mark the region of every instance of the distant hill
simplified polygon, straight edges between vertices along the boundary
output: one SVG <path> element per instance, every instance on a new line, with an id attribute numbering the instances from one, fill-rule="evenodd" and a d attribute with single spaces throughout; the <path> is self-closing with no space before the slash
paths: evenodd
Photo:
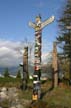
<path id="1" fill-rule="evenodd" d="M 42 62 L 42 72 L 45 73 L 50 73 L 50 69 L 48 72 L 47 65 L 48 64 L 50 64 L 48 63 L 52 61 L 51 58 L 52 60 L 51 55 L 52 54 L 47 54 L 44 56 L 44 60 Z M 11 74 L 12 75 L 16 75 L 18 71 L 20 68 L 21 67 L 17 66 L 15 67 L 8 67 L 10 75 Z M 31 76 L 34 72 L 34 64 L 31 60 L 31 63 L 30 61 L 28 66 L 29 74 L 31 74 Z M 3 74 L 6 68 L 7 67 L 0 67 L 0 74 Z M 21 69 L 21 71 L 22 71 L 22 70 Z"/>
<path id="2" fill-rule="evenodd" d="M 47 63 L 53 61 L 51 59 L 53 58 L 51 56 L 53 55 L 50 53 L 46 53 L 48 54 L 43 55 L 42 60 L 42 65 L 47 65 Z M 8 67 L 10 74 L 15 75 L 16 75 L 17 71 L 19 70 L 19 66 L 15 66 L 17 67 Z M 30 62 L 29 63 L 29 67 L 28 67 L 30 75 L 31 74 L 33 74 L 34 70 L 34 62 L 32 61 Z M 3 74 L 5 70 L 6 67 L 0 67 L 0 74 Z M 43 71 L 44 70 L 48 70 L 46 69 L 44 69 L 44 67 L 48 67 L 47 66 L 43 66 Z"/>
<path id="3" fill-rule="evenodd" d="M 20 70 L 21 70 L 19 66 L 15 67 L 8 67 L 9 73 L 12 75 L 16 75 L 19 69 Z M 29 68 L 29 74 L 31 74 L 32 75 L 34 71 L 34 67 L 33 66 L 29 64 L 28 70 Z M 7 67 L 0 67 L 0 74 L 3 74 L 6 68 Z"/>
<path id="4" fill-rule="evenodd" d="M 19 67 L 8 67 L 9 71 L 10 74 L 15 75 L 16 75 L 17 71 L 18 71 Z M 0 74 L 3 74 L 6 68 L 7 67 L 0 67 Z"/>

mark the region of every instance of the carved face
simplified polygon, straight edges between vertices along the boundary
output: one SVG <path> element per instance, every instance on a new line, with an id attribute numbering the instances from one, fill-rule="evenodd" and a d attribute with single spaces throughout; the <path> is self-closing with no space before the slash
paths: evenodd
<path id="1" fill-rule="evenodd" d="M 39 16 L 37 17 L 36 18 L 36 23 L 37 23 L 41 20 Z"/>
<path id="2" fill-rule="evenodd" d="M 36 25 L 40 27 L 41 21 L 41 19 L 38 15 L 36 18 Z"/>

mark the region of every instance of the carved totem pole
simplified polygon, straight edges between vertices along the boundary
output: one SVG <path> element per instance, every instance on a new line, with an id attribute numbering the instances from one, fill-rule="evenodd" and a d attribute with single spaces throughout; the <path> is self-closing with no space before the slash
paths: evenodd
<path id="1" fill-rule="evenodd" d="M 53 45 L 53 61 L 52 65 L 53 69 L 53 87 L 57 87 L 58 85 L 58 62 L 57 53 L 56 42 L 54 42 Z"/>
<path id="2" fill-rule="evenodd" d="M 41 90 L 40 83 L 41 69 L 41 54 L 42 42 L 41 38 L 42 34 L 42 29 L 46 26 L 53 21 L 54 21 L 54 16 L 53 16 L 47 20 L 43 22 L 41 22 L 41 16 L 37 16 L 36 19 L 36 23 L 29 22 L 29 26 L 33 28 L 34 28 L 35 32 L 35 51 L 34 49 L 35 53 L 34 51 L 35 56 L 34 65 L 34 69 L 33 82 L 33 100 L 37 100 L 40 99 L 41 95 Z"/>
<path id="3" fill-rule="evenodd" d="M 27 88 L 28 76 L 28 47 L 24 47 L 23 62 L 23 89 L 25 90 Z"/>

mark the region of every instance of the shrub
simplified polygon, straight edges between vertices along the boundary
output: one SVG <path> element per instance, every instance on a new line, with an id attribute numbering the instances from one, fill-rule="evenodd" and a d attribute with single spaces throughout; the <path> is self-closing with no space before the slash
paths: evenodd
<path id="1" fill-rule="evenodd" d="M 4 77 L 9 77 L 9 72 L 8 68 L 6 68 L 4 73 Z"/>
<path id="2" fill-rule="evenodd" d="M 19 69 L 16 76 L 16 78 L 21 78 L 21 74 Z"/>

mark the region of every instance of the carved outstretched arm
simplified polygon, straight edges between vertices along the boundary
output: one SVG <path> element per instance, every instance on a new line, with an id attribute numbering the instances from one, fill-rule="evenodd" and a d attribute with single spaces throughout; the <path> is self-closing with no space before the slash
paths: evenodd
<path id="1" fill-rule="evenodd" d="M 41 28 L 43 28 L 49 24 L 54 21 L 54 16 L 51 17 L 45 21 L 41 24 Z"/>
<path id="2" fill-rule="evenodd" d="M 29 22 L 29 26 L 35 29 L 35 24 L 31 22 Z"/>

